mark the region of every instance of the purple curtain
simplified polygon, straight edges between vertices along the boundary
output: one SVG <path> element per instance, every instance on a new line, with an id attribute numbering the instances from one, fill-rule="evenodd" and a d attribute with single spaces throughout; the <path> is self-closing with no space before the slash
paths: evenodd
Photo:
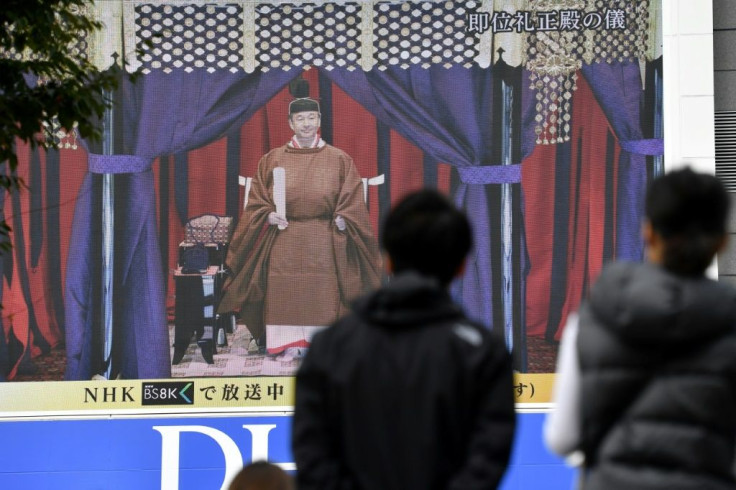
<path id="1" fill-rule="evenodd" d="M 233 127 L 241 125 L 299 72 L 277 70 L 253 74 L 179 70 L 168 74 L 157 71 L 142 76 L 134 83 L 124 80 L 115 106 L 119 108 L 113 133 L 117 141 L 118 155 L 106 156 L 90 153 L 88 174 L 81 188 L 75 211 L 65 287 L 67 364 L 65 378 L 71 380 L 90 379 L 99 367 L 100 353 L 93 353 L 93 341 L 99 334 L 95 331 L 99 326 L 96 284 L 101 273 L 99 258 L 102 245 L 97 221 L 100 204 L 95 198 L 96 174 L 121 174 L 115 177 L 115 236 L 114 337 L 122 364 L 118 367 L 122 378 L 170 378 L 169 342 L 165 305 L 164 280 L 159 252 L 153 175 L 151 165 L 156 157 L 190 150 L 216 140 Z"/>
<path id="2" fill-rule="evenodd" d="M 639 65 L 636 61 L 624 63 L 596 63 L 582 66 L 582 73 L 588 82 L 617 137 L 622 150 L 619 161 L 616 219 L 616 259 L 641 261 L 643 257 L 643 245 L 640 235 L 640 227 L 644 212 L 644 199 L 647 182 L 646 155 L 663 155 L 663 139 L 644 139 L 641 124 L 641 110 L 643 91 Z"/>
<path id="3" fill-rule="evenodd" d="M 461 182 L 455 194 L 456 203 L 465 209 L 473 223 L 475 244 L 465 275 L 456 283 L 454 292 L 466 309 L 469 316 L 487 325 L 493 325 L 491 265 L 490 223 L 499 217 L 489 211 L 488 196 L 484 187 L 489 184 L 519 183 L 521 179 L 520 161 L 506 167 L 494 160 L 492 144 L 493 85 L 492 70 L 474 66 L 470 68 L 434 66 L 428 69 L 414 66 L 407 69 L 389 67 L 385 70 L 374 69 L 368 72 L 339 70 L 325 72 L 338 86 L 380 120 L 409 140 L 436 161 L 447 163 L 457 168 Z"/>

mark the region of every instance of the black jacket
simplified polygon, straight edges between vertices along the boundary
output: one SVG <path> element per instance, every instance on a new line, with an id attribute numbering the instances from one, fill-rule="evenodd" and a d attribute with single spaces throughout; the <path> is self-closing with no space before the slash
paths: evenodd
<path id="1" fill-rule="evenodd" d="M 358 301 L 349 315 L 314 337 L 311 347 L 297 374 L 292 446 L 297 468 L 298 490 L 449 490 L 494 489 L 500 481 L 508 462 L 515 426 L 511 362 L 501 338 L 468 320 L 445 291 L 425 278 L 410 274 L 397 277 L 386 287 Z"/>
<path id="2" fill-rule="evenodd" d="M 653 264 L 615 264 L 604 271 L 591 292 L 590 302 L 581 309 L 578 348 L 582 378 L 583 447 L 587 467 L 585 490 L 620 489 L 665 489 L 669 490 L 736 489 L 732 469 L 736 436 L 736 294 L 732 288 L 704 278 L 686 278 L 675 276 Z"/>

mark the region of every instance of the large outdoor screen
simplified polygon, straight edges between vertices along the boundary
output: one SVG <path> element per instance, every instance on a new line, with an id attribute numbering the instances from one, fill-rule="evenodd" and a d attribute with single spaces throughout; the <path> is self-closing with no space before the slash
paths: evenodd
<path id="1" fill-rule="evenodd" d="M 639 233 L 646 183 L 663 169 L 661 0 L 585 0 L 361 2 L 126 1 L 99 1 L 90 12 L 106 24 L 105 31 L 80 43 L 100 67 L 120 66 L 121 82 L 103 126 L 103 141 L 83 142 L 73 130 L 59 130 L 59 151 L 34 151 L 20 144 L 18 174 L 28 186 L 0 197 L 14 248 L 0 257 L 2 336 L 0 340 L 1 414 L 195 410 L 288 410 L 293 400 L 293 376 L 314 334 L 348 311 L 352 300 L 389 280 L 379 249 L 382 219 L 403 195 L 424 187 L 439 189 L 468 214 L 474 229 L 474 245 L 465 274 L 453 283 L 450 292 L 472 318 L 502 333 L 514 358 L 518 402 L 548 403 L 560 334 L 605 264 L 614 260 L 643 260 L 643 246 Z"/>

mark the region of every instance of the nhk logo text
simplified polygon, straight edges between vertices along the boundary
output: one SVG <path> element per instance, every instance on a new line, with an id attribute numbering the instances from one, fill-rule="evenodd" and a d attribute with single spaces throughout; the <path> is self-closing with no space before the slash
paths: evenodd
<path id="1" fill-rule="evenodd" d="M 183 382 L 159 382 L 143 383 L 142 388 L 142 405 L 192 405 L 194 402 L 194 382 L 185 381 Z"/>
<path id="2" fill-rule="evenodd" d="M 136 403 L 133 394 L 134 386 L 124 386 L 114 387 L 107 386 L 101 387 L 85 388 L 84 403 Z"/>

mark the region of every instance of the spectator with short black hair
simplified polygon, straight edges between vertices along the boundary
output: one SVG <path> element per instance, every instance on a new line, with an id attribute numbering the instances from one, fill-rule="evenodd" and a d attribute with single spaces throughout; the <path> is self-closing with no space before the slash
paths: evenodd
<path id="1" fill-rule="evenodd" d="M 501 336 L 469 320 L 452 300 L 447 289 L 452 278 L 461 274 L 472 243 L 471 229 L 466 216 L 438 192 L 427 190 L 408 195 L 390 212 L 383 229 L 383 243 L 391 276 L 387 285 L 355 302 L 350 314 L 316 335 L 297 375 L 292 444 L 299 490 L 490 490 L 498 487 L 508 464 L 515 428 L 515 418 L 511 360 Z"/>

